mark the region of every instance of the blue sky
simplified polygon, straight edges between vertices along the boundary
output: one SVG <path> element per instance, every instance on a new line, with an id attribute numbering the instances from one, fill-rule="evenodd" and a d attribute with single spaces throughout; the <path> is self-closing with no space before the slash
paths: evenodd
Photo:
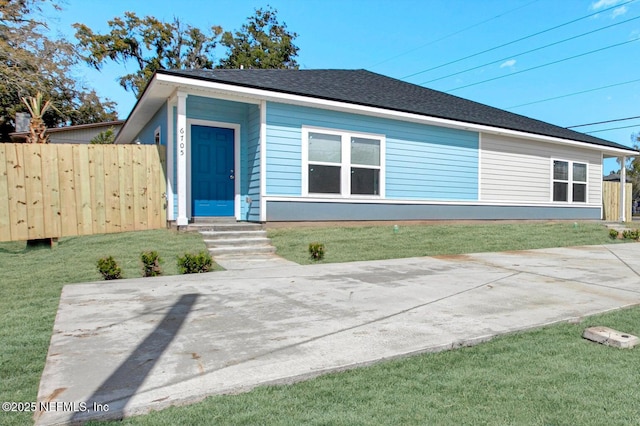
<path id="1" fill-rule="evenodd" d="M 97 32 L 106 32 L 108 20 L 130 10 L 141 16 L 151 15 L 164 21 L 179 17 L 182 22 L 204 29 L 218 24 L 226 30 L 239 29 L 255 9 L 269 4 L 278 10 L 279 19 L 300 35 L 295 41 L 300 49 L 298 61 L 303 69 L 331 68 L 350 69 L 365 69 L 562 126 L 568 126 L 640 116 L 640 1 L 616 0 L 357 0 L 187 0 L 180 1 L 155 0 L 63 0 L 61 12 L 44 11 L 51 31 L 73 40 L 73 22 L 84 23 Z M 99 92 L 117 102 L 120 118 L 126 118 L 135 103 L 134 95 L 123 90 L 116 81 L 118 76 L 137 70 L 132 64 L 109 64 L 100 72 L 79 65 L 76 76 Z M 630 146 L 630 134 L 640 131 L 640 118 L 574 129 L 608 140 Z M 614 161 L 605 161 L 605 173 L 618 167 Z"/>

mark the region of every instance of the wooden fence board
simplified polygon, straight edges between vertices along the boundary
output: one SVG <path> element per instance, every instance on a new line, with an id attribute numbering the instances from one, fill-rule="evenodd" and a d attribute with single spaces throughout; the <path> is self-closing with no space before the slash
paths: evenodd
<path id="1" fill-rule="evenodd" d="M 9 206 L 9 194 L 7 178 L 7 171 L 6 154 L 7 144 L 0 144 L 0 241 L 7 241 L 11 240 L 11 234 Z"/>
<path id="2" fill-rule="evenodd" d="M 93 212 L 92 219 L 92 232 L 95 234 L 107 233 L 107 228 L 106 224 L 105 181 L 104 154 L 104 149 L 96 148 L 96 145 L 88 145 L 89 157 L 89 166 L 91 199 L 91 203 Z"/>
<path id="3" fill-rule="evenodd" d="M 92 234 L 92 212 L 90 186 L 88 150 L 86 146 L 80 145 L 73 145 L 73 151 L 75 175 L 75 184 L 76 206 L 78 222 L 78 235 L 88 235 Z"/>
<path id="4" fill-rule="evenodd" d="M 164 147 L 158 145 L 156 150 L 147 150 L 147 161 L 149 165 L 149 171 L 150 177 L 146 194 L 148 205 L 148 223 L 153 227 L 161 227 L 166 225 L 166 192 L 165 187 L 166 183 L 166 179 L 161 159 L 163 159 Z M 161 194 L 162 198 L 160 203 L 154 201 L 155 194 Z"/>
<path id="5" fill-rule="evenodd" d="M 60 214 L 60 193 L 59 184 L 57 147 L 54 149 L 42 150 L 43 155 L 41 156 L 42 164 L 43 194 L 44 233 L 46 238 L 56 238 L 61 235 Z"/>
<path id="6" fill-rule="evenodd" d="M 133 174 L 131 169 L 133 165 L 132 154 L 133 154 L 132 145 L 123 145 L 119 147 L 119 155 L 121 190 L 121 209 L 122 231 L 131 231 L 135 230 L 134 223 L 134 213 L 133 215 L 134 203 Z"/>
<path id="7" fill-rule="evenodd" d="M 166 178 L 159 151 L 164 154 L 164 149 L 151 145 L 72 145 L 68 144 L 40 145 L 7 143 L 0 145 L 0 241 L 23 240 L 149 229 L 164 228 L 166 224 L 166 216 L 164 195 Z"/>
<path id="8" fill-rule="evenodd" d="M 73 158 L 73 146 L 68 144 L 58 145 L 58 157 L 61 215 L 61 234 L 67 236 L 73 236 L 78 235 L 78 222 L 75 191 L 75 175 L 73 167 L 74 163 Z"/>
<path id="9" fill-rule="evenodd" d="M 19 149 L 14 145 L 7 148 L 6 152 L 7 174 L 7 178 L 9 197 L 9 216 L 11 225 L 11 236 L 12 240 L 28 240 L 27 208 L 25 182 L 24 175 L 24 160 L 23 149 Z"/>
<path id="10" fill-rule="evenodd" d="M 147 149 L 141 145 L 135 145 L 133 148 L 133 154 L 132 158 L 133 164 L 133 196 L 134 206 L 133 210 L 134 216 L 134 228 L 138 230 L 148 229 L 147 201 L 146 192 L 148 188 L 147 181 L 149 177 L 148 166 L 146 156 Z"/>
<path id="11" fill-rule="evenodd" d="M 105 183 L 106 205 L 106 218 L 107 232 L 119 232 L 122 230 L 121 225 L 120 202 L 120 189 L 119 170 L 118 149 L 104 150 Z"/>
<path id="12" fill-rule="evenodd" d="M 27 208 L 27 217 L 28 239 L 40 239 L 45 237 L 44 226 L 44 209 L 42 179 L 41 154 L 40 144 L 29 144 L 25 147 L 24 154 L 24 166 L 25 188 Z"/>

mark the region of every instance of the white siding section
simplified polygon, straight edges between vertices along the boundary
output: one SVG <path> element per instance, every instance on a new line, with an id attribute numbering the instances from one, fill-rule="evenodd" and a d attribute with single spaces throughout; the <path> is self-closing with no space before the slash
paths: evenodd
<path id="1" fill-rule="evenodd" d="M 481 200 L 520 203 L 551 203 L 551 191 L 552 167 L 551 158 L 556 159 L 588 163 L 588 205 L 601 205 L 602 201 L 601 188 L 602 174 L 601 151 L 582 149 L 526 140 L 512 138 L 482 133 L 480 177 L 481 184 L 480 189 Z M 554 203 L 561 205 L 568 203 Z"/>

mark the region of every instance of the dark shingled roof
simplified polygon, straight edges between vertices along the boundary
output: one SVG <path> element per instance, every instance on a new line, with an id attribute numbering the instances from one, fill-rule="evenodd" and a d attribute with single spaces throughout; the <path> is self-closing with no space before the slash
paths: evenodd
<path id="1" fill-rule="evenodd" d="M 614 148 L 630 150 L 629 147 L 537 120 L 431 89 L 409 83 L 364 70 L 318 70 L 246 69 L 218 69 L 214 70 L 159 70 L 158 73 L 260 89 L 336 101 L 428 116 L 554 137 Z"/>

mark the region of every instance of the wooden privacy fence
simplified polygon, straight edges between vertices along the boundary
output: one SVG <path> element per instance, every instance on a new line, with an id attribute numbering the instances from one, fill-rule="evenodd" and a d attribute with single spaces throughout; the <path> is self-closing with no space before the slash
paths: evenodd
<path id="1" fill-rule="evenodd" d="M 607 221 L 618 221 L 620 217 L 620 182 L 610 182 L 604 181 L 602 186 L 603 200 L 603 219 Z M 631 183 L 626 183 L 625 188 L 625 205 L 626 219 L 631 222 L 632 214 L 632 199 L 633 195 Z"/>
<path id="2" fill-rule="evenodd" d="M 15 241 L 162 228 L 166 226 L 165 192 L 166 185 L 164 147 L 153 145 L 92 145 L 70 144 L 26 144 L 0 143 L 0 241 Z"/>

